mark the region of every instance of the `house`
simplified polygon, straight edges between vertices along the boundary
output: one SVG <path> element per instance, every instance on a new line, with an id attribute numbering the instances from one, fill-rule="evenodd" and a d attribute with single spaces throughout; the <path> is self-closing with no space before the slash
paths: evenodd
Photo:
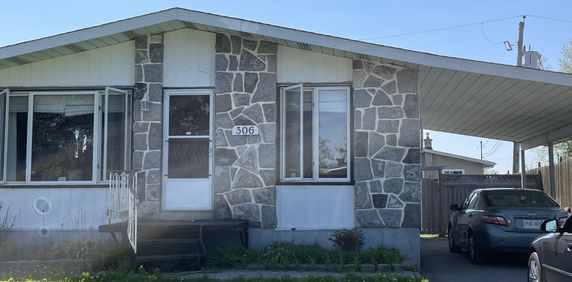
<path id="1" fill-rule="evenodd" d="M 421 144 L 421 115 L 437 114 L 423 121 L 427 129 L 453 128 L 460 134 L 470 130 L 468 119 L 490 122 L 482 111 L 496 95 L 488 95 L 514 85 L 514 92 L 534 83 L 539 97 L 550 97 L 572 87 L 572 80 L 565 75 L 434 55 L 177 8 L 0 48 L 0 149 L 0 181 L 0 200 L 17 213 L 13 239 L 29 243 L 78 238 L 102 239 L 98 226 L 107 223 L 109 172 L 128 171 L 137 176 L 139 221 L 173 221 L 242 219 L 249 221 L 248 238 L 252 248 L 278 241 L 327 245 L 332 230 L 359 228 L 365 233 L 367 247 L 382 244 L 399 249 L 408 259 L 419 264 L 420 256 Z M 470 132 L 506 140 L 540 142 L 548 139 L 529 139 L 545 132 L 530 132 L 524 127 L 497 122 L 496 126 Z M 447 112 L 455 105 L 445 96 L 460 95 L 469 92 L 476 102 L 454 104 L 464 108 L 479 102 L 479 112 L 461 111 Z M 460 113 L 465 120 L 451 118 L 445 123 L 435 122 Z"/>
<path id="2" fill-rule="evenodd" d="M 433 151 L 432 144 L 433 139 L 429 138 L 429 133 L 427 133 L 426 139 L 423 139 L 424 147 L 421 153 L 421 162 L 423 169 L 423 177 L 426 178 L 438 179 L 439 173 L 448 174 L 463 174 L 480 175 L 484 174 L 484 170 L 488 168 L 494 167 L 496 163 L 489 161 L 478 159 L 450 153 L 434 150 Z"/>

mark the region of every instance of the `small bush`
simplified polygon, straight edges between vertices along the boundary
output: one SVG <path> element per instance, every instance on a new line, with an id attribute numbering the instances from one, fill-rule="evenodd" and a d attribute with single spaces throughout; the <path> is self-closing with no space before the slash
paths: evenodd
<path id="1" fill-rule="evenodd" d="M 12 229 L 13 228 L 16 217 L 15 215 L 11 217 L 10 214 L 10 210 L 8 206 L 3 216 L 2 214 L 3 204 L 4 203 L 0 202 L 0 247 L 4 245 L 6 241 L 6 238 L 8 234 Z"/>
<path id="2" fill-rule="evenodd" d="M 329 239 L 329 240 L 333 242 L 333 246 L 338 250 L 345 252 L 351 252 L 360 251 L 364 244 L 364 239 L 365 241 L 364 235 L 362 231 L 358 229 L 352 229 L 350 230 L 341 230 L 333 232 Z"/>

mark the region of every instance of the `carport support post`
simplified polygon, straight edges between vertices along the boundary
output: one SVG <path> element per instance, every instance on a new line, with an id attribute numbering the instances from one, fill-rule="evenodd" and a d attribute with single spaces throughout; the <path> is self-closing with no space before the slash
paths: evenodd
<path id="1" fill-rule="evenodd" d="M 548 144 L 548 148 L 549 168 L 549 190 L 550 196 L 556 199 L 556 190 L 554 161 L 553 142 L 549 142 Z"/>
<path id="2" fill-rule="evenodd" d="M 525 151 L 520 145 L 521 149 L 520 151 L 521 165 L 521 188 L 526 188 L 526 179 L 525 160 Z"/>

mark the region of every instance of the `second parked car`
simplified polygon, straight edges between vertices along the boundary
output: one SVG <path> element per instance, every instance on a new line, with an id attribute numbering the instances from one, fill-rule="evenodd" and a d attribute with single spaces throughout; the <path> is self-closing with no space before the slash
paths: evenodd
<path id="1" fill-rule="evenodd" d="M 541 224 L 541 229 L 549 234 L 547 234 L 536 239 L 531 245 L 528 266 L 528 281 L 535 282 L 559 282 L 572 281 L 572 216 L 565 221 L 558 221 L 554 219 L 548 220 Z"/>
<path id="2" fill-rule="evenodd" d="M 471 262 L 475 264 L 483 263 L 490 252 L 520 252 L 524 254 L 528 252 L 530 244 L 534 239 L 541 235 L 540 225 L 544 220 L 565 218 L 569 215 L 550 197 L 541 191 L 529 189 L 511 188 L 488 188 L 474 190 L 460 207 L 456 205 L 451 205 L 452 214 L 450 218 L 448 230 L 449 250 L 453 252 L 459 252 L 464 249 L 468 251 Z"/>

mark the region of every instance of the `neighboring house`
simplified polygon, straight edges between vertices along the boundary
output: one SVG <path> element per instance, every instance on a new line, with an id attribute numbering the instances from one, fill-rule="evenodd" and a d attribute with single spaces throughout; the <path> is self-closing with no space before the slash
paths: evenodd
<path id="1" fill-rule="evenodd" d="M 423 170 L 423 178 L 438 179 L 439 173 L 446 174 L 459 174 L 480 175 L 484 174 L 484 170 L 492 167 L 496 165 L 496 163 L 489 161 L 477 159 L 440 151 L 433 150 L 432 145 L 433 139 L 430 138 L 428 133 L 424 141 L 424 147 L 421 153 L 421 162 Z"/>
<path id="2" fill-rule="evenodd" d="M 18 214 L 14 227 L 16 239 L 29 243 L 68 239 L 77 236 L 96 238 L 98 226 L 106 223 L 108 174 L 115 171 L 131 171 L 138 176 L 139 220 L 244 219 L 250 222 L 248 234 L 250 246 L 257 247 L 279 240 L 302 243 L 330 245 L 328 238 L 333 229 L 359 228 L 365 232 L 367 247 L 379 244 L 397 248 L 412 261 L 419 263 L 420 241 L 419 237 L 421 189 L 420 85 L 427 86 L 426 94 L 450 92 L 458 88 L 446 83 L 450 80 L 468 87 L 471 80 L 529 84 L 537 71 L 416 52 L 205 13 L 176 8 L 155 13 L 0 48 L 0 183 L 0 200 Z M 551 74 L 540 76 L 550 83 Z"/>

